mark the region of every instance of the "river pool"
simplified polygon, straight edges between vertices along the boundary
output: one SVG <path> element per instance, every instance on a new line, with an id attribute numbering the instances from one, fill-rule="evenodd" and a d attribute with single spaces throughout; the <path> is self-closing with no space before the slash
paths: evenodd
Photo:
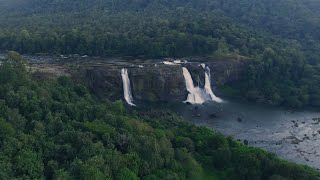
<path id="1" fill-rule="evenodd" d="M 211 128 L 227 136 L 231 136 L 236 139 L 246 143 L 250 146 L 258 147 L 276 154 L 280 157 L 289 161 L 308 165 L 320 170 L 320 111 L 308 110 L 295 111 L 277 107 L 271 107 L 247 103 L 229 101 L 225 101 L 222 103 L 206 103 L 203 105 L 185 105 L 180 112 L 185 119 L 198 125 L 203 125 Z"/>

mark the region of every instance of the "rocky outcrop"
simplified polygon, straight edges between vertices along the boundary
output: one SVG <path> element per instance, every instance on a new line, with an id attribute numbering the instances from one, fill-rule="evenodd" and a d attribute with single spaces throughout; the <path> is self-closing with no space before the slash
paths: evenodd
<path id="1" fill-rule="evenodd" d="M 67 72 L 67 68 L 65 66 L 61 65 L 56 65 L 50 64 L 52 65 L 44 64 L 34 64 L 30 66 L 29 69 L 32 74 L 33 77 L 40 80 L 41 79 L 49 79 L 56 78 L 60 76 L 69 76 L 71 75 Z"/>
<path id="2" fill-rule="evenodd" d="M 121 73 L 121 69 L 119 66 L 115 66 L 109 65 L 111 66 L 98 65 L 92 66 L 88 65 L 90 66 L 83 67 L 83 74 L 85 74 L 84 78 L 83 78 L 90 89 L 96 95 L 101 98 L 107 98 L 111 100 L 115 100 L 123 98 L 122 97 L 122 81 L 120 71 Z"/>
<path id="3" fill-rule="evenodd" d="M 187 91 L 185 85 L 185 81 L 182 72 L 182 66 L 187 67 L 191 74 L 195 85 L 204 86 L 204 69 L 198 64 L 203 63 L 208 65 L 211 70 L 212 84 L 214 87 L 222 85 L 230 82 L 239 80 L 246 64 L 246 60 L 216 60 L 200 58 L 185 59 L 190 63 L 177 65 L 165 65 L 158 60 L 142 61 L 133 61 L 134 63 L 130 61 L 117 60 L 101 62 L 91 61 L 86 60 L 85 64 L 78 61 L 76 63 L 42 64 L 32 64 L 31 67 L 35 77 L 39 78 L 58 77 L 56 76 L 66 75 L 70 76 L 76 81 L 82 82 L 86 84 L 94 94 L 101 98 L 107 98 L 111 100 L 122 99 L 123 95 L 121 73 L 121 68 L 127 68 L 131 82 L 131 87 L 134 100 L 141 101 L 156 102 L 160 101 L 165 102 L 171 102 L 173 101 L 180 102 L 185 100 L 187 96 Z"/>
<path id="4" fill-rule="evenodd" d="M 240 80 L 242 74 L 246 67 L 247 61 L 245 60 L 239 60 L 233 59 L 235 60 L 231 60 L 223 61 L 224 60 L 213 61 L 209 62 L 208 65 L 210 67 L 211 71 L 211 75 L 213 83 L 219 86 L 228 83 Z"/>
<path id="5" fill-rule="evenodd" d="M 133 68 L 130 71 L 130 75 L 132 86 L 133 95 L 134 99 L 144 101 L 149 101 L 153 102 L 158 101 L 162 101 L 166 102 L 171 101 L 181 101 L 185 100 L 186 95 L 186 91 L 184 79 L 181 67 L 179 66 L 158 65 L 157 67 Z"/>
<path id="6" fill-rule="evenodd" d="M 187 66 L 191 72 L 191 73 L 195 79 L 193 80 L 198 83 L 198 76 L 200 80 L 200 87 L 203 83 L 204 78 L 204 74 L 202 72 L 203 68 L 201 66 L 197 66 L 201 63 L 204 63 L 210 67 L 211 71 L 212 84 L 215 86 L 220 86 L 225 84 L 228 83 L 240 80 L 241 76 L 243 72 L 246 67 L 248 60 L 242 58 L 234 59 L 221 60 L 208 58 L 189 58 L 188 60 L 191 62 L 198 62 L 196 63 L 191 63 Z"/>

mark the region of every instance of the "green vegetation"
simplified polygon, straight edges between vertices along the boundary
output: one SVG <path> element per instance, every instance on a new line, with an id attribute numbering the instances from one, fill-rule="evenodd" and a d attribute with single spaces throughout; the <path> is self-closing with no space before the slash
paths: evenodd
<path id="1" fill-rule="evenodd" d="M 279 0 L 221 0 L 151 0 L 136 0 L 132 1 L 124 0 L 80 0 L 76 2 L 69 0 L 0 0 L 0 50 L 15 50 L 22 53 L 76 54 L 83 54 L 99 56 L 133 56 L 158 57 L 210 56 L 219 58 L 245 56 L 250 58 L 249 67 L 241 82 L 229 85 L 238 92 L 233 95 L 245 97 L 249 100 L 266 103 L 296 107 L 311 106 L 320 106 L 319 68 L 320 52 L 320 34 L 318 30 L 320 26 L 320 3 L 315 0 Z"/>
<path id="2" fill-rule="evenodd" d="M 246 146 L 229 138 L 224 137 L 204 127 L 197 127 L 184 121 L 175 114 L 164 110 L 129 110 L 124 107 L 121 101 L 113 102 L 101 102 L 91 95 L 85 87 L 79 84 L 74 84 L 68 77 L 61 77 L 56 80 L 40 81 L 33 80 L 29 74 L 21 57 L 16 53 L 11 52 L 6 60 L 0 67 L 0 179 L 142 179 L 269 179 L 286 178 L 299 180 L 320 178 L 320 173 L 308 167 L 293 164 L 279 159 L 274 155 L 258 149 Z"/>
<path id="3" fill-rule="evenodd" d="M 251 101 L 296 107 L 309 106 L 320 106 L 320 34 L 318 30 L 320 26 L 320 3 L 315 0 L 284 0 L 280 2 L 276 0 L 174 0 L 170 1 L 164 0 L 80 0 L 76 1 L 66 0 L 0 0 L 0 50 L 14 50 L 25 53 L 70 54 L 85 54 L 93 56 L 135 56 L 158 57 L 209 56 L 218 58 L 244 56 L 249 58 L 248 67 L 241 81 L 226 87 L 227 91 L 236 96 L 244 96 Z M 205 128 L 188 124 L 175 114 L 164 110 L 138 110 L 126 109 L 121 102 L 101 102 L 89 93 L 85 86 L 73 83 L 68 77 L 61 77 L 56 80 L 36 81 L 31 78 L 20 55 L 16 53 L 11 53 L 0 67 L 0 179 L 202 179 L 320 179 L 320 173 L 308 167 L 293 164 L 279 159 L 274 155 L 252 147 L 248 147 Z"/>

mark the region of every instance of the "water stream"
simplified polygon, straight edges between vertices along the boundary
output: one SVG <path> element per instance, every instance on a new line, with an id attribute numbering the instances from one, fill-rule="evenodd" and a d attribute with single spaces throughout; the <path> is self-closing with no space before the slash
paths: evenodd
<path id="1" fill-rule="evenodd" d="M 222 99 L 214 95 L 214 94 L 211 87 L 211 72 L 209 67 L 207 66 L 205 69 L 205 90 L 206 94 L 210 96 L 211 100 L 215 101 L 216 102 L 222 102 Z"/>
<path id="2" fill-rule="evenodd" d="M 131 86 L 129 77 L 128 73 L 128 69 L 124 68 L 122 69 L 121 70 L 121 74 L 123 85 L 123 89 L 124 97 L 127 103 L 132 106 L 135 106 L 134 102 L 133 104 L 133 99 L 131 91 Z"/>
<path id="3" fill-rule="evenodd" d="M 189 93 L 187 98 L 186 102 L 188 102 L 192 104 L 201 104 L 205 102 L 206 100 L 204 96 L 204 94 L 201 88 L 197 87 L 194 86 L 193 80 L 190 73 L 187 68 L 183 67 L 183 75 L 185 79 L 186 83 L 186 88 Z"/>
<path id="4" fill-rule="evenodd" d="M 185 79 L 186 84 L 186 88 L 189 93 L 186 101 L 184 101 L 193 104 L 202 104 L 207 101 L 223 102 L 222 101 L 222 99 L 221 99 L 214 95 L 214 94 L 211 87 L 211 81 L 210 68 L 205 66 L 206 65 L 201 64 L 201 65 L 205 70 L 205 86 L 204 88 L 196 87 L 194 85 L 192 77 L 190 73 L 186 67 L 182 67 L 183 71 L 183 75 Z"/>

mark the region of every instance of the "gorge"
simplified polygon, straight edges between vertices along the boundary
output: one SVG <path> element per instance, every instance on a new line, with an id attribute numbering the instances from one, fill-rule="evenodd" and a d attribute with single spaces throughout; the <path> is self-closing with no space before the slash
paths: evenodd
<path id="1" fill-rule="evenodd" d="M 134 106 L 146 102 L 178 102 L 182 105 L 174 110 L 180 114 L 187 120 L 195 124 L 209 127 L 223 134 L 234 138 L 253 146 L 259 147 L 274 153 L 287 160 L 320 168 L 319 161 L 318 146 L 319 136 L 317 131 L 320 114 L 312 111 L 302 111 L 295 112 L 281 108 L 274 107 L 258 106 L 226 99 L 221 103 L 221 99 L 217 97 L 221 95 L 215 86 L 219 86 L 229 82 L 237 81 L 240 77 L 245 64 L 244 60 L 221 61 L 217 60 L 195 59 L 176 60 L 172 59 L 144 60 L 108 59 L 99 61 L 95 58 L 87 57 L 72 58 L 68 57 L 48 57 L 24 56 L 29 61 L 31 72 L 35 78 L 50 78 L 64 75 L 69 76 L 74 80 L 86 84 L 98 98 L 107 98 L 113 100 L 124 99 L 129 105 Z M 184 100 L 189 103 L 183 104 Z M 69 63 L 62 63 L 63 60 Z"/>
<path id="2" fill-rule="evenodd" d="M 97 180 L 111 179 L 121 180 L 320 180 L 320 0 L 127 0 L 0 0 L 0 179 Z"/>

